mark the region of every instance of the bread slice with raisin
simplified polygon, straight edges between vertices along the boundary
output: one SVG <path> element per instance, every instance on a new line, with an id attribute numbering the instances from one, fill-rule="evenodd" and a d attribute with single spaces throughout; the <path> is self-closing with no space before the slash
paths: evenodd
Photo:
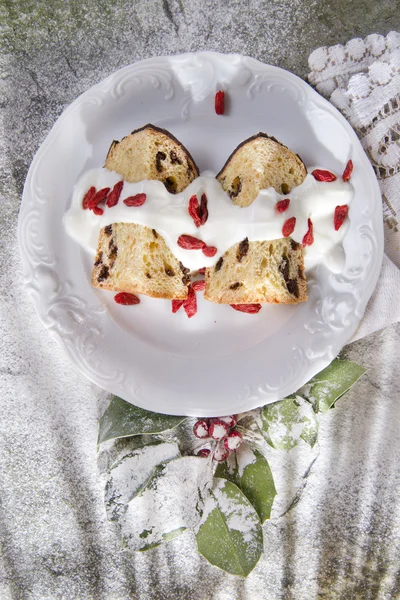
<path id="1" fill-rule="evenodd" d="M 163 182 L 168 191 L 173 194 L 182 192 L 199 174 L 198 168 L 188 150 L 168 131 L 157 127 L 151 124 L 147 124 L 143 127 L 134 131 L 120 141 L 113 141 L 108 152 L 104 167 L 116 172 L 122 176 L 126 182 L 138 182 L 144 180 L 157 180 Z"/>
<path id="2" fill-rule="evenodd" d="M 299 156 L 295 154 L 273 137 L 261 132 L 256 135 L 244 140 L 232 153 L 221 170 L 216 177 L 235 204 L 244 207 L 251 205 L 259 194 L 260 190 L 272 187 L 280 194 L 287 194 L 295 187 L 303 182 L 307 174 L 306 168 Z"/>
<path id="3" fill-rule="evenodd" d="M 165 241 L 156 231 L 142 225 L 127 223 L 115 223 L 102 229 L 99 236 L 98 246 L 91 281 L 93 286 L 109 290 L 145 294 L 156 298 L 183 299 L 187 298 L 188 271 L 172 254 Z M 168 131 L 149 124 L 124 137 L 120 142 L 113 141 L 106 157 L 105 168 L 117 172 L 126 181 L 134 183 L 144 180 L 157 180 L 162 181 L 170 193 L 181 193 L 199 174 L 198 168 L 187 149 Z"/>
<path id="4" fill-rule="evenodd" d="M 92 286 L 108 290 L 145 294 L 152 297 L 170 299 L 185 299 L 187 295 L 187 286 L 189 281 L 188 270 L 178 261 L 169 249 L 165 241 L 156 231 L 145 226 L 129 223 L 114 223 L 103 228 L 100 232 L 97 253 L 92 274 Z"/>
<path id="5" fill-rule="evenodd" d="M 204 298 L 212 302 L 230 304 L 275 303 L 296 304 L 307 300 L 307 289 L 304 268 L 303 246 L 290 238 L 285 238 L 269 241 L 254 241 L 250 243 L 247 238 L 231 248 L 221 257 L 213 267 L 206 269 L 206 285 Z"/>

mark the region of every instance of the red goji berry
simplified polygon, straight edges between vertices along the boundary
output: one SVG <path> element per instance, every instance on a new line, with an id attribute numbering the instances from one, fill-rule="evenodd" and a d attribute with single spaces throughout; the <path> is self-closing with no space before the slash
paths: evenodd
<path id="1" fill-rule="evenodd" d="M 205 274 L 206 270 L 206 268 L 204 267 L 199 269 L 198 270 L 198 274 Z"/>
<path id="2" fill-rule="evenodd" d="M 216 93 L 215 98 L 215 111 L 217 115 L 223 115 L 225 111 L 225 92 L 221 90 Z"/>
<path id="3" fill-rule="evenodd" d="M 336 180 L 337 178 L 333 173 L 327 170 L 326 170 L 317 169 L 312 172 L 312 174 L 317 181 L 326 182 L 332 182 Z"/>
<path id="4" fill-rule="evenodd" d="M 140 303 L 140 299 L 135 295 L 130 293 L 120 292 L 114 296 L 114 300 L 117 304 L 126 305 L 135 305 Z"/>
<path id="5" fill-rule="evenodd" d="M 114 185 L 113 189 L 110 193 L 107 198 L 106 205 L 109 208 L 114 206 L 118 203 L 124 183 L 123 181 L 119 181 Z"/>
<path id="6" fill-rule="evenodd" d="M 334 227 L 336 231 L 339 230 L 346 218 L 349 210 L 347 205 L 342 205 L 340 206 L 336 206 L 334 216 Z"/>
<path id="7" fill-rule="evenodd" d="M 185 300 L 177 299 L 173 299 L 172 302 L 172 312 L 175 313 L 180 309 L 183 304 Z"/>
<path id="8" fill-rule="evenodd" d="M 212 246 L 206 246 L 202 248 L 202 250 L 203 254 L 207 257 L 213 257 L 218 251 L 218 249 L 216 247 Z"/>
<path id="9" fill-rule="evenodd" d="M 144 193 L 140 193 L 133 196 L 131 196 L 123 200 L 123 202 L 126 206 L 131 207 L 137 207 L 141 206 L 145 203 L 146 199 L 146 194 Z"/>
<path id="10" fill-rule="evenodd" d="M 199 211 L 199 215 L 201 220 L 201 225 L 203 225 L 207 222 L 208 218 L 208 201 L 206 195 L 207 194 L 202 194 L 201 198 L 201 202 Z"/>
<path id="11" fill-rule="evenodd" d="M 192 287 L 195 292 L 200 292 L 205 290 L 205 280 L 199 280 L 192 283 Z"/>
<path id="12" fill-rule="evenodd" d="M 240 312 L 251 314 L 255 314 L 259 312 L 261 310 L 262 306 L 261 304 L 231 304 L 230 306 L 234 309 Z"/>
<path id="13" fill-rule="evenodd" d="M 294 217 L 290 217 L 292 218 L 287 219 L 284 224 L 282 228 L 282 234 L 285 238 L 286 237 L 290 236 L 293 232 L 295 228 L 296 224 L 296 218 Z"/>
<path id="14" fill-rule="evenodd" d="M 89 189 L 84 196 L 82 202 L 82 207 L 83 209 L 87 209 L 89 208 L 89 204 L 94 197 L 96 193 L 96 188 L 93 186 L 89 188 Z"/>
<path id="15" fill-rule="evenodd" d="M 188 289 L 188 295 L 187 299 L 183 302 L 183 307 L 189 319 L 190 318 L 192 317 L 196 314 L 197 310 L 197 302 L 196 295 L 191 285 L 190 285 Z"/>
<path id="16" fill-rule="evenodd" d="M 353 171 L 353 164 L 352 160 L 349 160 L 347 163 L 342 175 L 342 179 L 344 182 L 348 182 L 350 179 L 351 175 Z"/>
<path id="17" fill-rule="evenodd" d="M 286 211 L 288 208 L 290 203 L 290 199 L 285 199 L 277 202 L 276 207 L 278 213 L 282 213 Z"/>
<path id="18" fill-rule="evenodd" d="M 104 214 L 104 210 L 101 208 L 97 206 L 95 206 L 92 210 L 95 215 L 100 216 Z"/>
<path id="19" fill-rule="evenodd" d="M 103 188 L 97 192 L 96 193 L 93 197 L 87 204 L 89 209 L 93 210 L 94 208 L 98 206 L 99 203 L 103 202 L 106 198 L 110 190 L 109 186 L 108 188 Z"/>
<path id="20" fill-rule="evenodd" d="M 313 244 L 314 243 L 313 230 L 313 224 L 310 218 L 308 220 L 308 229 L 306 233 L 303 238 L 302 243 L 305 246 L 309 246 Z"/>
<path id="21" fill-rule="evenodd" d="M 180 247 L 184 249 L 193 250 L 203 249 L 206 245 L 203 241 L 199 239 L 189 235 L 184 234 L 180 236 L 179 237 L 177 241 L 177 242 Z"/>
<path id="22" fill-rule="evenodd" d="M 199 228 L 201 224 L 200 209 L 199 203 L 196 195 L 194 195 L 190 197 L 189 201 L 188 210 L 189 214 L 192 218 L 196 227 Z"/>

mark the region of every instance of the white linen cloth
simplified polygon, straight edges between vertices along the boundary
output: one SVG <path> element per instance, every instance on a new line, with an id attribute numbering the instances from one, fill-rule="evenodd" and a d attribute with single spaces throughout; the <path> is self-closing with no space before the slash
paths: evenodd
<path id="1" fill-rule="evenodd" d="M 365 151 L 370 159 L 379 183 L 382 197 L 384 222 L 385 252 L 381 274 L 377 286 L 369 303 L 362 321 L 352 341 L 363 337 L 400 320 L 400 113 L 400 33 L 392 31 L 386 36 L 372 34 L 364 39 L 354 38 L 346 44 L 319 48 L 313 51 L 309 57 L 310 73 L 308 77 L 310 83 L 342 112 L 357 133 Z"/>

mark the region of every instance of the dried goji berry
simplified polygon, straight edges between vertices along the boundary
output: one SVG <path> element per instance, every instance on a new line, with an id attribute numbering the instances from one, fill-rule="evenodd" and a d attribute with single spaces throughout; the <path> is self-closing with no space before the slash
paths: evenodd
<path id="1" fill-rule="evenodd" d="M 207 222 L 208 218 L 208 206 L 207 208 L 208 201 L 206 195 L 207 194 L 202 194 L 201 198 L 201 202 L 199 211 L 199 215 L 201 220 L 201 225 L 203 225 Z"/>
<path id="2" fill-rule="evenodd" d="M 312 172 L 312 174 L 317 181 L 326 182 L 332 182 L 336 180 L 337 178 L 333 173 L 327 170 L 323 170 L 317 169 Z"/>
<path id="3" fill-rule="evenodd" d="M 175 313 L 180 309 L 183 304 L 185 300 L 177 299 L 173 299 L 172 302 L 172 312 Z"/>
<path id="4" fill-rule="evenodd" d="M 205 290 L 205 280 L 199 280 L 192 283 L 192 288 L 193 288 L 195 292 L 200 292 Z"/>
<path id="5" fill-rule="evenodd" d="M 179 237 L 177 241 L 177 242 L 180 247 L 184 249 L 193 250 L 203 249 L 206 245 L 203 241 L 199 239 L 189 235 L 184 234 L 180 236 Z"/>
<path id="6" fill-rule="evenodd" d="M 113 189 L 109 194 L 107 198 L 106 205 L 109 208 L 114 206 L 118 203 L 124 183 L 123 181 L 119 181 L 114 185 Z"/>
<path id="7" fill-rule="evenodd" d="M 94 208 L 98 206 L 99 203 L 103 202 L 106 198 L 110 190 L 109 186 L 108 188 L 103 188 L 97 192 L 96 193 L 93 197 L 87 204 L 89 209 L 93 210 Z"/>
<path id="8" fill-rule="evenodd" d="M 95 215 L 100 216 L 104 214 L 104 210 L 101 208 L 97 206 L 96 206 L 92 209 Z"/>
<path id="9" fill-rule="evenodd" d="M 262 306 L 261 304 L 231 304 L 230 306 L 234 309 L 240 312 L 242 312 L 250 314 L 255 314 L 259 312 L 261 310 Z"/>
<path id="10" fill-rule="evenodd" d="M 214 257 L 217 252 L 218 251 L 216 247 L 212 246 L 207 246 L 205 245 L 202 249 L 203 254 L 207 257 Z"/>
<path id="11" fill-rule="evenodd" d="M 313 230 L 313 224 L 310 218 L 308 220 L 308 229 L 306 233 L 303 238 L 302 243 L 305 246 L 309 246 L 313 244 L 314 243 Z"/>
<path id="12" fill-rule="evenodd" d="M 286 237 L 290 236 L 293 232 L 295 228 L 296 222 L 296 218 L 294 217 L 290 217 L 292 218 L 287 219 L 284 224 L 282 228 L 282 234 L 285 238 Z"/>
<path id="13" fill-rule="evenodd" d="M 350 179 L 351 175 L 353 171 L 353 164 L 352 160 L 349 160 L 347 163 L 343 173 L 342 176 L 343 181 L 348 182 Z"/>
<path id="14" fill-rule="evenodd" d="M 94 197 L 96 193 L 96 188 L 93 186 L 89 188 L 89 189 L 84 196 L 82 202 L 82 207 L 83 209 L 87 209 L 89 208 L 89 204 Z"/>
<path id="15" fill-rule="evenodd" d="M 288 208 L 290 203 L 290 199 L 284 199 L 279 201 L 278 201 L 276 205 L 276 208 L 279 214 L 285 212 Z"/>
<path id="16" fill-rule="evenodd" d="M 206 268 L 204 267 L 199 269 L 198 270 L 198 274 L 205 274 L 206 270 Z"/>
<path id="17" fill-rule="evenodd" d="M 140 299 L 135 295 L 130 293 L 120 292 L 122 293 L 119 293 L 114 296 L 114 300 L 117 304 L 126 305 L 135 305 L 140 303 Z"/>
<path id="18" fill-rule="evenodd" d="M 196 314 L 197 310 L 197 302 L 196 295 L 191 285 L 190 285 L 188 289 L 188 295 L 186 299 L 185 301 L 184 299 L 183 307 L 189 319 L 190 318 L 192 317 Z"/>
<path id="19" fill-rule="evenodd" d="M 196 195 L 194 195 L 190 197 L 189 201 L 188 210 L 189 214 L 192 218 L 196 227 L 199 228 L 201 224 L 200 209 L 199 203 Z"/>
<path id="20" fill-rule="evenodd" d="M 334 216 L 334 227 L 336 231 L 339 230 L 346 218 L 348 213 L 348 206 L 346 205 L 342 205 L 340 206 L 336 206 Z"/>
<path id="21" fill-rule="evenodd" d="M 131 196 L 123 200 L 123 202 L 126 206 L 131 207 L 137 207 L 141 206 L 145 203 L 146 199 L 146 194 L 144 193 L 140 193 L 133 196 Z"/>
<path id="22" fill-rule="evenodd" d="M 215 111 L 217 115 L 223 115 L 225 111 L 225 92 L 221 90 L 216 93 L 215 98 Z"/>

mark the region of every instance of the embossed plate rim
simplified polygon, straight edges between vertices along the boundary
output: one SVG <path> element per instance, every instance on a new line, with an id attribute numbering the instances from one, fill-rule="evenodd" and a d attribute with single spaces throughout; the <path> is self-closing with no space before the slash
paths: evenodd
<path id="1" fill-rule="evenodd" d="M 172 414 L 204 415 L 211 416 L 248 410 L 276 400 L 296 390 L 334 358 L 356 330 L 378 278 L 383 254 L 383 235 L 382 212 L 378 185 L 369 162 L 353 130 L 340 113 L 303 81 L 291 73 L 247 57 L 206 52 L 151 58 L 120 69 L 76 99 L 61 115 L 37 152 L 27 176 L 19 218 L 18 235 L 27 288 L 33 299 L 39 318 L 52 335 L 59 341 L 69 357 L 83 374 L 103 388 L 147 409 Z M 83 281 L 82 273 L 76 274 L 72 286 L 66 272 L 70 265 L 63 264 L 65 257 L 53 254 L 49 238 L 49 212 L 46 208 L 48 199 L 41 187 L 40 173 L 47 175 L 48 152 L 57 146 L 57 140 L 69 118 L 86 103 L 98 107 L 118 100 L 135 79 L 134 91 L 140 93 L 141 79 L 147 79 L 156 90 L 165 87 L 165 99 L 173 102 L 174 90 L 178 84 L 176 73 L 178 66 L 200 69 L 202 80 L 196 90 L 196 78 L 190 82 L 184 94 L 185 102 L 179 107 L 182 119 L 190 119 L 194 94 L 212 94 L 215 87 L 225 76 L 228 89 L 240 88 L 248 85 L 247 95 L 267 93 L 265 85 L 281 87 L 284 93 L 298 95 L 307 115 L 323 113 L 333 119 L 345 130 L 371 189 L 363 214 L 358 215 L 356 236 L 363 249 L 369 277 L 362 268 L 352 268 L 340 276 L 310 282 L 310 290 L 320 287 L 320 302 L 315 304 L 315 315 L 304 326 L 296 343 L 290 342 L 288 349 L 288 360 L 279 376 L 268 371 L 268 365 L 259 360 L 255 348 L 234 354 L 231 363 L 221 357 L 213 363 L 204 358 L 203 365 L 208 377 L 202 380 L 195 376 L 194 361 L 189 358 L 182 366 L 182 360 L 153 349 L 151 353 L 155 360 L 166 361 L 161 367 L 158 379 L 151 381 L 140 358 L 129 368 L 123 360 L 116 360 L 102 348 L 102 339 L 116 338 L 123 352 L 133 340 L 117 327 L 97 294 Z M 178 372 L 178 368 L 187 369 L 188 375 L 184 385 L 172 385 L 168 369 Z M 145 346 L 136 342 L 139 355 Z M 222 381 L 218 381 L 218 371 L 222 376 Z M 196 379 L 196 389 L 191 385 Z"/>

